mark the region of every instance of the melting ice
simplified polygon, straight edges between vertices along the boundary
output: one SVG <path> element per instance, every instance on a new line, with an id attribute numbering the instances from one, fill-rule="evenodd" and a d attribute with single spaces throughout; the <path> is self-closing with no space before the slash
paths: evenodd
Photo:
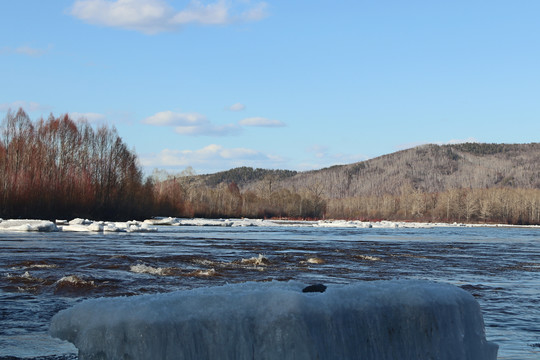
<path id="1" fill-rule="evenodd" d="M 400 222 L 382 221 L 375 222 L 357 221 L 335 220 L 305 221 L 275 220 L 249 219 L 186 219 L 169 217 L 165 218 L 148 219 L 143 222 L 138 221 L 116 222 L 95 221 L 77 218 L 70 221 L 58 220 L 54 223 L 50 221 L 42 220 L 0 220 L 0 231 L 60 231 L 83 232 L 158 232 L 157 226 L 169 225 L 174 226 L 207 226 L 240 227 L 256 226 L 261 227 L 285 227 L 289 226 L 304 227 L 335 228 L 422 228 L 476 226 L 493 226 L 486 224 L 464 224 Z M 539 227 L 533 225 L 529 227 Z M 506 226 L 501 224 L 499 226 Z"/>
<path id="2" fill-rule="evenodd" d="M 495 360 L 497 355 L 497 345 L 486 341 L 483 320 L 478 303 L 468 292 L 452 285 L 422 281 L 397 280 L 389 281 L 360 282 L 348 285 L 329 285 L 324 293 L 302 293 L 305 284 L 297 282 L 246 283 L 181 291 L 163 294 L 87 300 L 54 316 L 49 330 L 53 336 L 72 342 L 79 350 L 80 359 L 313 359 L 454 359 Z"/>

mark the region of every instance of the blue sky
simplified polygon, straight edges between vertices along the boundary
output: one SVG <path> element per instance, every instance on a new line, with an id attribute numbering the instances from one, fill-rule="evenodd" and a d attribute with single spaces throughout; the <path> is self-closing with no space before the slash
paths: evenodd
<path id="1" fill-rule="evenodd" d="M 114 125 L 125 142 L 136 151 L 147 173 L 156 168 L 176 172 L 191 166 L 199 175 L 242 166 L 303 170 L 356 162 L 420 144 L 470 141 L 516 143 L 539 142 L 540 126 L 540 1 L 423 1 L 213 0 L 209 1 L 151 0 L 19 0 L 0 4 L 0 118 L 4 118 L 7 110 L 22 106 L 33 119 L 69 113 L 75 118 L 84 117 L 93 123 Z"/>

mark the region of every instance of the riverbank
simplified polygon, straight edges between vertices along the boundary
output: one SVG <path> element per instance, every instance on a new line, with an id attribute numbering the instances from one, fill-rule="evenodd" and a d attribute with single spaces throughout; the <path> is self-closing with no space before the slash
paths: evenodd
<path id="1" fill-rule="evenodd" d="M 43 232 L 65 231 L 70 232 L 156 232 L 160 226 L 211 226 L 234 227 L 292 227 L 345 228 L 413 228 L 417 229 L 426 228 L 465 227 L 497 227 L 520 228 L 540 228 L 538 225 L 481 224 L 457 223 L 438 223 L 395 221 L 322 220 L 316 220 L 252 219 L 213 219 L 162 217 L 139 221 L 115 222 L 99 221 L 77 218 L 69 221 L 65 220 L 57 220 L 53 222 L 48 220 L 28 219 L 16 219 L 0 220 L 0 231 L 26 232 L 30 231 Z"/>

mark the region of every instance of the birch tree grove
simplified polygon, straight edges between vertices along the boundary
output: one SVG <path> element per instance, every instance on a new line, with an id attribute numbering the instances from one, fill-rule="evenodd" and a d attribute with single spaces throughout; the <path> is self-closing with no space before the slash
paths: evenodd
<path id="1" fill-rule="evenodd" d="M 0 217 L 25 217 L 72 218 L 78 216 L 82 217 L 116 219 L 141 216 L 151 199 L 141 199 L 142 181 L 142 174 L 137 164 L 137 157 L 122 141 L 115 129 L 102 126 L 95 131 L 86 121 L 75 122 L 66 115 L 56 118 L 51 115 L 46 121 L 42 119 L 33 123 L 21 108 L 17 113 L 8 112 L 0 127 L 1 138 L 0 145 L 0 184 L 1 188 L 0 207 Z"/>

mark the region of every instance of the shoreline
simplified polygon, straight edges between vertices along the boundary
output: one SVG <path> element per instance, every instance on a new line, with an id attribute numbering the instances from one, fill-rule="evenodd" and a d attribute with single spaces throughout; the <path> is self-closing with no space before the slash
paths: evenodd
<path id="1" fill-rule="evenodd" d="M 442 222 L 432 223 L 426 222 L 392 221 L 383 220 L 379 221 L 339 220 L 299 220 L 277 219 L 233 219 L 180 218 L 172 217 L 161 217 L 139 221 L 134 220 L 123 222 L 93 221 L 93 220 L 77 218 L 69 221 L 65 220 L 57 220 L 53 222 L 48 220 L 30 219 L 0 219 L 0 232 L 89 232 L 93 233 L 126 232 L 157 232 L 161 226 L 207 226 L 230 227 L 295 227 L 334 228 L 371 228 L 388 229 L 399 228 L 404 229 L 409 228 L 424 229 L 435 228 L 460 228 L 464 227 L 491 228 L 517 228 L 540 229 L 539 225 L 486 224 L 472 223 L 446 223 Z"/>

